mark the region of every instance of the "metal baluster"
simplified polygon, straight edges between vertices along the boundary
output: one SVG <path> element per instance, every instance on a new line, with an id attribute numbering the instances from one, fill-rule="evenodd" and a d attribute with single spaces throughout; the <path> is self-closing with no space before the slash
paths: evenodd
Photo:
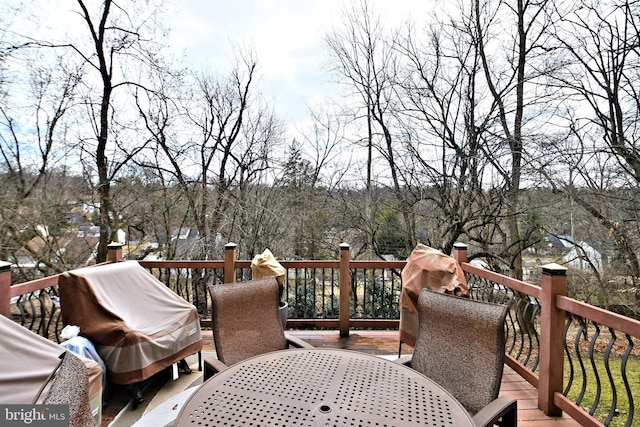
<path id="1" fill-rule="evenodd" d="M 629 334 L 625 334 L 628 344 L 623 356 L 621 363 L 621 374 L 625 388 L 626 393 L 628 398 L 629 408 L 629 412 L 626 423 L 625 422 L 625 427 L 631 427 L 633 422 L 634 416 L 634 402 L 633 397 L 629 383 L 627 375 L 627 371 L 626 367 L 629 357 L 634 346 L 632 338 Z"/>
<path id="2" fill-rule="evenodd" d="M 601 385 L 600 377 L 597 366 L 595 362 L 594 354 L 595 346 L 598 337 L 600 333 L 600 328 L 597 323 L 593 322 L 595 328 L 595 332 L 592 337 L 590 342 L 589 351 L 589 357 L 594 374 L 596 383 L 596 394 L 592 405 L 589 412 L 592 416 L 594 414 L 600 402 L 601 390 L 602 386 Z"/>
<path id="3" fill-rule="evenodd" d="M 607 346 L 604 354 L 604 358 L 605 370 L 611 387 L 612 395 L 612 400 L 609 412 L 604 424 L 608 426 L 612 419 L 617 413 L 617 392 L 616 388 L 611 371 L 609 363 L 612 348 L 617 338 L 613 329 L 609 326 L 609 330 L 611 337 Z"/>
<path id="4" fill-rule="evenodd" d="M 579 346 L 580 338 L 583 334 L 586 338 L 586 334 L 585 327 L 586 329 L 586 324 L 585 320 L 580 317 L 578 318 L 580 325 L 580 327 L 576 336 L 574 344 L 574 349 L 576 353 L 582 375 L 582 383 L 581 390 L 576 401 L 576 405 L 580 406 L 585 394 L 586 390 L 587 377 L 582 356 L 580 352 Z"/>
<path id="5" fill-rule="evenodd" d="M 564 330 L 563 337 L 563 345 L 569 366 L 569 376 L 565 387 L 563 393 L 564 397 L 568 395 L 568 393 L 572 386 L 574 378 L 574 367 L 573 360 L 570 353 L 568 343 L 568 332 L 572 323 L 574 318 L 571 313 L 567 313 L 567 319 Z"/>

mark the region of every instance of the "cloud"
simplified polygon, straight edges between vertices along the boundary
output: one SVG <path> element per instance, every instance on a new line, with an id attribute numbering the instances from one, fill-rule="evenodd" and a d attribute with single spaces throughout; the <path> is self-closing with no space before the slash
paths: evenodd
<path id="1" fill-rule="evenodd" d="M 323 57 L 323 37 L 330 28 L 338 10 L 337 3 L 327 1 L 307 0 L 303 1 L 283 0 L 260 1 L 242 0 L 232 2 L 226 1 L 197 1 L 185 0 L 178 3 L 179 10 L 170 25 L 174 28 L 172 43 L 176 49 L 185 52 L 187 61 L 197 67 L 204 67 L 214 71 L 222 71 L 232 64 L 234 46 L 249 48 L 255 52 L 262 77 L 262 89 L 266 97 L 276 101 L 278 109 L 285 118 L 295 120 L 306 114 L 306 99 L 317 97 L 317 92 L 327 79 L 322 71 Z"/>
<path id="2" fill-rule="evenodd" d="M 261 89 L 267 99 L 273 99 L 281 116 L 288 120 L 304 120 L 307 115 L 307 104 L 317 104 L 331 92 L 330 76 L 327 72 L 327 56 L 324 38 L 333 27 L 342 24 L 345 9 L 354 3 L 350 0 L 234 0 L 181 0 L 177 3 L 178 11 L 169 23 L 173 29 L 172 44 L 177 50 L 185 52 L 187 61 L 197 67 L 203 67 L 215 72 L 223 72 L 232 66 L 234 46 L 249 48 L 256 54 L 261 76 Z M 388 24 L 397 24 L 400 19 L 415 18 L 428 9 L 431 2 L 422 0 L 382 0 L 373 4 Z"/>

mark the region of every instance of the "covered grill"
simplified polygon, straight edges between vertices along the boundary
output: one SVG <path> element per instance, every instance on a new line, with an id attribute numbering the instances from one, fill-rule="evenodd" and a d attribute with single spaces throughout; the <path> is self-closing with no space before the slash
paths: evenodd
<path id="1" fill-rule="evenodd" d="M 133 384 L 146 379 L 186 357 L 202 350 L 202 340 L 197 310 L 194 306 L 177 295 L 135 261 L 127 261 L 100 266 L 88 267 L 63 273 L 59 279 L 59 286 L 63 323 L 80 326 L 80 334 L 92 341 L 107 367 L 109 379 L 116 384 Z"/>
<path id="2" fill-rule="evenodd" d="M 446 255 L 440 251 L 419 243 L 412 252 L 401 274 L 402 278 L 402 289 L 400 303 L 400 323 L 399 327 L 400 337 L 400 344 L 405 343 L 414 348 L 418 330 L 418 317 L 417 302 L 421 291 L 425 288 L 436 292 L 452 294 L 458 296 L 469 296 L 468 286 L 463 271 L 454 258 Z"/>

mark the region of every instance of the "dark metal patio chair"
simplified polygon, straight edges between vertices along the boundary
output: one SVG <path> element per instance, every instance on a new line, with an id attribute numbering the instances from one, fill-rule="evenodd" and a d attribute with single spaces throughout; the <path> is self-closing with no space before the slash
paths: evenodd
<path id="1" fill-rule="evenodd" d="M 207 358 L 204 362 L 204 376 L 205 380 L 228 366 L 253 356 L 273 351 L 282 350 L 291 346 L 301 348 L 309 348 L 314 347 L 306 342 L 288 334 L 283 329 L 278 309 L 279 305 L 279 290 L 277 280 L 273 277 L 268 278 L 228 284 L 212 285 L 208 287 L 212 300 L 212 327 L 217 359 Z"/>
<path id="2" fill-rule="evenodd" d="M 418 300 L 419 328 L 416 345 L 413 355 L 398 360 L 434 380 L 454 395 L 474 418 L 474 422 L 479 426 L 517 426 L 517 400 L 504 396 L 498 398 L 503 372 L 505 348 L 504 321 L 508 310 L 507 306 L 468 299 L 435 292 L 423 289 Z"/>

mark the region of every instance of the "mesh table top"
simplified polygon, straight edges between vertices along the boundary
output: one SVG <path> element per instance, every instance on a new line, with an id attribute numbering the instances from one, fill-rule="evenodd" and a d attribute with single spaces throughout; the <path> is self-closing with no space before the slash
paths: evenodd
<path id="1" fill-rule="evenodd" d="M 326 349 L 297 349 L 280 351 L 251 358 L 230 367 L 203 384 L 184 405 L 177 419 L 176 426 L 208 426 L 231 425 L 276 426 L 409 426 L 414 425 L 452 427 L 474 426 L 468 413 L 448 392 L 426 377 L 407 367 L 375 356 L 346 350 Z"/>

